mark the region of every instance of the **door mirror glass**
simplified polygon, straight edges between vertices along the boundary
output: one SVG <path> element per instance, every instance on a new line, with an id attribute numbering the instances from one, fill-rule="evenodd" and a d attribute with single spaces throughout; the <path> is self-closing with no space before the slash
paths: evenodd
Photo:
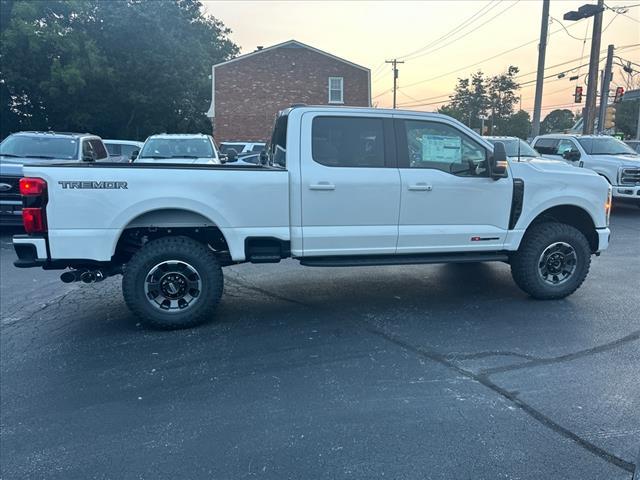
<path id="1" fill-rule="evenodd" d="M 496 142 L 494 145 L 494 150 L 490 161 L 491 177 L 495 179 L 507 177 L 507 158 L 506 151 L 504 143 L 500 142 Z"/>
<path id="2" fill-rule="evenodd" d="M 227 162 L 233 162 L 237 161 L 238 157 L 238 155 L 237 151 L 233 148 L 229 148 L 226 153 L 227 157 Z"/>
<path id="3" fill-rule="evenodd" d="M 137 158 L 139 154 L 139 150 L 135 150 L 131 153 L 130 160 L 132 162 Z"/>

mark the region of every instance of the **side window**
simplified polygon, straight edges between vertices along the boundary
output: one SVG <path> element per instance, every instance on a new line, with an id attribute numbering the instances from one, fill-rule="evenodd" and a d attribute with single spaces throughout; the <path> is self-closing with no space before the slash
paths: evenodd
<path id="1" fill-rule="evenodd" d="M 533 147 L 538 152 L 543 155 L 556 155 L 556 147 L 558 143 L 558 139 L 548 138 L 542 138 L 537 140 Z"/>
<path id="2" fill-rule="evenodd" d="M 96 156 L 96 160 L 100 160 L 104 159 L 108 157 L 108 155 L 103 143 L 99 140 L 95 139 L 90 139 L 89 142 Z"/>
<path id="3" fill-rule="evenodd" d="M 460 176 L 488 176 L 487 155 L 487 150 L 460 131 L 449 125 L 435 122 L 421 121 L 404 121 L 408 155 L 408 167 L 413 168 L 422 168 L 435 169 Z"/>
<path id="4" fill-rule="evenodd" d="M 112 156 L 120 156 L 122 151 L 122 145 L 118 144 L 105 144 L 106 147 L 109 155 Z"/>
<path id="5" fill-rule="evenodd" d="M 254 145 L 251 150 L 251 151 L 255 153 L 259 153 L 265 150 L 265 146 L 263 145 Z"/>
<path id="6" fill-rule="evenodd" d="M 570 151 L 578 151 L 577 147 L 572 140 L 565 139 L 561 139 L 558 143 L 556 150 L 556 155 L 563 155 L 565 152 Z"/>
<path id="7" fill-rule="evenodd" d="M 135 151 L 139 151 L 141 149 L 140 148 L 134 145 L 121 145 L 121 155 L 126 158 L 130 158 L 132 153 Z"/>
<path id="8" fill-rule="evenodd" d="M 379 118 L 353 117 L 315 117 L 312 123 L 312 157 L 315 162 L 332 167 L 385 167 L 384 146 L 384 137 L 383 120 Z"/>
<path id="9" fill-rule="evenodd" d="M 337 103 L 341 104 L 344 103 L 343 94 L 344 81 L 343 77 L 329 77 L 329 86 L 328 84 L 329 92 L 329 96 L 328 103 Z"/>

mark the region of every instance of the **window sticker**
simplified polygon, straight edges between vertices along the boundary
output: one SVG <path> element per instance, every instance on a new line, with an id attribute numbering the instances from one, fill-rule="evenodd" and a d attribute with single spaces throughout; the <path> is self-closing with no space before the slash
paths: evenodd
<path id="1" fill-rule="evenodd" d="M 422 135 L 422 161 L 429 162 L 456 163 L 462 163 L 461 136 Z"/>

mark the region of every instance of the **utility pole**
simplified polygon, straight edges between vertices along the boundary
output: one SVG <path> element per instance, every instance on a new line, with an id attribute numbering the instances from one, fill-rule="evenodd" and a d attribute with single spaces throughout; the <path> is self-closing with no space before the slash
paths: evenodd
<path id="1" fill-rule="evenodd" d="M 604 129 L 605 117 L 608 101 L 609 88 L 612 75 L 612 65 L 614 53 L 614 45 L 608 45 L 607 58 L 602 82 L 601 89 L 601 96 L 597 132 L 602 133 Z"/>
<path id="2" fill-rule="evenodd" d="M 597 5 L 598 8 L 594 16 L 593 30 L 592 37 L 589 67 L 587 90 L 584 113 L 583 130 L 583 134 L 592 134 L 594 130 L 596 107 L 596 103 L 599 63 L 601 40 L 602 21 L 604 6 L 604 0 L 598 0 Z"/>
<path id="3" fill-rule="evenodd" d="M 542 100 L 544 77 L 544 71 L 549 19 L 549 10 L 550 0 L 543 0 L 542 18 L 539 48 L 538 58 L 536 86 L 534 106 L 532 125 L 532 137 L 539 135 L 540 129 L 540 123 Z"/>
<path id="4" fill-rule="evenodd" d="M 397 64 L 402 64 L 405 62 L 403 61 L 399 61 L 396 59 L 392 59 L 394 60 L 385 61 L 385 63 L 392 64 L 393 66 L 393 109 L 396 109 L 396 101 L 397 85 L 398 73 Z"/>

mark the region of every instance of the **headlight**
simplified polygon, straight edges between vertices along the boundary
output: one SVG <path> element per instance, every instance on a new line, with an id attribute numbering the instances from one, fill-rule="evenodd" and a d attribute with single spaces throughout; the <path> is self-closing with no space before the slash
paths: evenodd
<path id="1" fill-rule="evenodd" d="M 606 225 L 609 226 L 610 221 L 610 217 L 612 205 L 612 187 L 610 186 L 609 185 L 608 190 L 607 199 L 605 205 Z"/>

